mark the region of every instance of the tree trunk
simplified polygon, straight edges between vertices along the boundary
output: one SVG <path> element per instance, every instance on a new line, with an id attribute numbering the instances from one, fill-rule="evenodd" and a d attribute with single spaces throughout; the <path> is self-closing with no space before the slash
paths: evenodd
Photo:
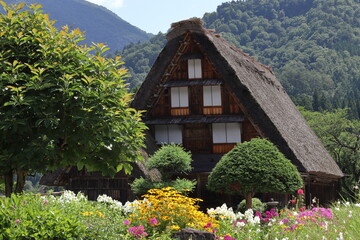
<path id="1" fill-rule="evenodd" d="M 15 193 L 22 193 L 24 188 L 25 183 L 25 179 L 27 175 L 27 172 L 24 170 L 17 170 L 16 172 L 17 176 L 17 180 L 16 184 Z"/>
<path id="2" fill-rule="evenodd" d="M 10 197 L 12 192 L 13 192 L 13 171 L 12 170 L 8 171 L 8 172 L 4 174 L 5 188 L 5 195 L 6 197 Z"/>
<path id="3" fill-rule="evenodd" d="M 253 194 L 252 193 L 248 193 L 245 195 L 246 205 L 246 210 L 250 209 L 251 207 L 252 209 L 252 198 Z"/>

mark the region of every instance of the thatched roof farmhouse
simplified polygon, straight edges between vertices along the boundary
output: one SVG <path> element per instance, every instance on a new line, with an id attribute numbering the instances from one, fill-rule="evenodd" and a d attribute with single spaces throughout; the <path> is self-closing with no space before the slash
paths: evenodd
<path id="1" fill-rule="evenodd" d="M 262 64 L 222 38 L 212 30 L 203 28 L 201 20 L 194 18 L 173 24 L 167 35 L 167 44 L 159 55 L 143 83 L 134 98 L 132 106 L 139 110 L 145 110 L 144 121 L 150 127 L 150 132 L 159 145 L 162 142 L 170 142 L 181 143 L 193 153 L 194 165 L 193 177 L 200 181 L 198 188 L 203 188 L 206 177 L 221 156 L 232 148 L 236 141 L 246 141 L 254 137 L 267 138 L 277 146 L 284 155 L 296 165 L 304 180 L 308 200 L 315 196 L 327 202 L 335 199 L 338 180 L 343 177 L 343 173 L 306 122 L 280 83 L 276 78 L 271 68 Z M 198 190 L 199 194 L 206 194 L 205 190 Z"/>

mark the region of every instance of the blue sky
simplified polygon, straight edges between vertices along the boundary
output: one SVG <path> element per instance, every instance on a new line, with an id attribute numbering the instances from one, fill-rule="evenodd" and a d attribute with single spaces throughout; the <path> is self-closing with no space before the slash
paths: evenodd
<path id="1" fill-rule="evenodd" d="M 105 7 L 117 14 L 120 17 L 131 24 L 138 27 L 143 30 L 150 33 L 156 34 L 160 31 L 164 33 L 170 28 L 171 23 L 193 17 L 202 17 L 205 12 L 211 12 L 215 11 L 217 6 L 228 0 L 86 0 L 88 1 Z"/>

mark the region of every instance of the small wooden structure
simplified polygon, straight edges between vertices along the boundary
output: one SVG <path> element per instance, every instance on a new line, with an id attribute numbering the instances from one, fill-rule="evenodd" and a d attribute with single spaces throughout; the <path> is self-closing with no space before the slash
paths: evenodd
<path id="1" fill-rule="evenodd" d="M 132 106 L 137 109 L 146 111 L 143 119 L 149 128 L 149 132 L 157 144 L 168 143 L 176 143 L 181 144 L 192 153 L 194 170 L 189 177 L 198 180 L 197 197 L 205 198 L 210 202 L 214 195 L 204 188 L 209 173 L 222 156 L 234 147 L 236 143 L 249 140 L 255 137 L 267 138 L 277 146 L 284 155 L 296 165 L 304 180 L 307 203 L 315 196 L 324 203 L 336 200 L 338 180 L 344 175 L 314 133 L 308 126 L 270 68 L 256 61 L 236 47 L 228 43 L 212 30 L 203 28 L 201 20 L 196 18 L 172 24 L 171 28 L 167 35 L 167 44 L 159 55 L 146 78 L 134 98 Z M 265 194 L 262 200 L 267 201 L 272 197 L 285 203 L 286 198 L 272 194 Z M 222 201 L 229 200 L 229 196 L 216 196 Z"/>

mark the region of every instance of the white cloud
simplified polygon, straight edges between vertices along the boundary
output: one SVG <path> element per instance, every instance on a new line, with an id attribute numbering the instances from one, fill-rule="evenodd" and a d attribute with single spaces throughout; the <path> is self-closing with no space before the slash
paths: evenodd
<path id="1" fill-rule="evenodd" d="M 123 6 L 124 0 L 86 0 L 93 3 L 99 5 L 103 6 L 111 10 L 112 9 L 121 8 Z"/>

